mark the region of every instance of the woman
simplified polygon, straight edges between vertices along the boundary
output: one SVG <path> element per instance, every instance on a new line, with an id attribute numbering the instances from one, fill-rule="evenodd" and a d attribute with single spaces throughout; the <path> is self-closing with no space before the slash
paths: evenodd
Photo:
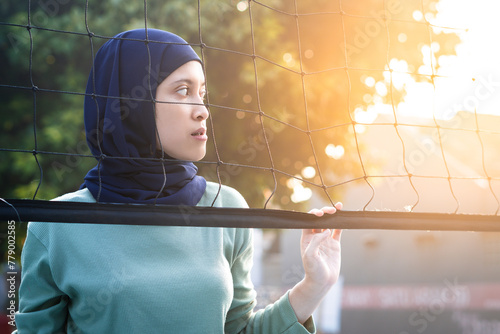
<path id="1" fill-rule="evenodd" d="M 303 262 L 306 273 L 304 279 L 275 303 L 264 310 L 253 312 L 256 297 L 250 278 L 252 259 L 252 234 L 250 229 L 30 223 L 22 255 L 23 268 L 19 312 L 15 317 L 19 333 L 295 333 L 315 332 L 311 314 L 338 277 L 340 266 L 340 231 L 303 230 L 301 243 Z M 247 208 L 246 202 L 235 189 L 209 182 L 196 175 L 197 169 L 192 162 L 204 158 L 206 147 L 206 121 L 209 115 L 204 103 L 205 79 L 200 59 L 184 40 L 170 33 L 152 29 L 145 30 L 139 29 L 122 33 L 107 42 L 97 53 L 88 83 L 84 109 L 87 140 L 92 152 L 98 159 L 98 165 L 87 173 L 82 189 L 56 199 L 63 201 L 171 204 Z M 341 209 L 339 205 L 310 212 L 319 216 Z"/>

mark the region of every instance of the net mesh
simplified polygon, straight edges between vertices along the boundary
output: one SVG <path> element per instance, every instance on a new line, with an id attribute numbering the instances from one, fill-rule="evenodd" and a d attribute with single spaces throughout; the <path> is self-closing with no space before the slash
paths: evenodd
<path id="1" fill-rule="evenodd" d="M 209 153 L 203 161 L 195 162 L 207 180 L 235 186 L 255 208 L 290 210 L 303 209 L 306 204 L 320 206 L 342 200 L 349 211 L 398 211 L 407 213 L 432 212 L 443 214 L 481 214 L 497 221 L 499 212 L 500 168 L 495 159 L 495 149 L 500 142 L 497 71 L 493 63 L 480 64 L 467 58 L 476 23 L 445 1 L 364 1 L 363 5 L 350 1 L 203 1 L 162 3 L 145 0 L 113 8 L 113 3 L 88 1 L 72 4 L 56 0 L 36 3 L 29 0 L 25 9 L 7 8 L 15 14 L 3 19 L 5 57 L 14 65 L 24 63 L 20 77 L 5 76 L 0 83 L 3 98 L 6 102 L 2 117 L 6 133 L 21 140 L 5 141 L 0 149 L 3 159 L 17 166 L 26 165 L 20 172 L 5 163 L 2 172 L 4 198 L 49 198 L 75 188 L 83 173 L 96 162 L 86 147 L 81 128 L 81 112 L 71 113 L 86 95 L 78 87 L 86 76 L 98 47 L 116 33 L 99 21 L 116 9 L 117 28 L 159 28 L 179 33 L 198 51 L 206 65 L 210 132 Z M 53 69 L 63 71 L 63 66 L 70 66 L 63 83 L 49 80 Z M 86 53 L 79 55 L 65 45 L 86 45 Z M 130 101 L 151 100 L 147 95 L 122 98 Z M 86 66 L 71 68 L 83 60 Z M 13 115 L 15 110 L 22 110 L 24 115 Z M 58 64 L 58 57 L 69 63 Z M 67 139 L 76 134 L 77 142 Z M 27 123 L 31 126 L 30 134 L 26 133 Z M 21 134 L 17 123 L 24 125 Z"/>

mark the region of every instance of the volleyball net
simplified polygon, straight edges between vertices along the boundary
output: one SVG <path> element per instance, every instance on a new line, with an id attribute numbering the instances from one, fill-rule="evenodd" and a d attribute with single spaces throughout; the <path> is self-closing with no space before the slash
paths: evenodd
<path id="1" fill-rule="evenodd" d="M 53 0 L 6 5 L 0 24 L 4 66 L 0 81 L 2 123 L 0 216 L 5 220 L 89 223 L 278 228 L 406 229 L 500 231 L 500 166 L 496 160 L 496 149 L 500 143 L 500 70 L 495 61 L 498 51 L 483 30 L 486 19 L 473 19 L 471 4 L 446 1 L 300 1 L 158 1 L 112 2 Z M 207 158 L 195 163 L 205 179 L 239 189 L 253 209 L 232 209 L 177 206 L 71 203 L 52 202 L 46 200 L 78 188 L 86 172 L 97 162 L 86 146 L 83 128 L 83 103 L 85 83 L 98 47 L 121 31 L 139 27 L 169 30 L 185 38 L 199 54 L 206 65 L 209 116 L 209 138 Z M 343 201 L 345 209 L 330 217 L 318 217 L 298 212 Z M 137 95 L 123 98 L 130 102 L 149 99 L 138 90 Z M 485 4 L 481 15 L 496 12 Z"/>

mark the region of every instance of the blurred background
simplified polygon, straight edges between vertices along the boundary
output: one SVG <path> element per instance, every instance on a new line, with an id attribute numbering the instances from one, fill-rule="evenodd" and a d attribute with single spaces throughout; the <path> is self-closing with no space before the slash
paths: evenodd
<path id="1" fill-rule="evenodd" d="M 500 48 L 494 39 L 500 28 L 496 15 L 499 5 L 487 0 L 474 1 L 333 0 L 261 1 L 216 0 L 208 1 L 147 1 L 147 27 L 172 31 L 190 42 L 206 63 L 211 118 L 208 154 L 197 166 L 206 179 L 235 187 L 244 195 L 251 207 L 304 211 L 342 200 L 346 210 L 380 210 L 499 215 L 500 169 L 497 150 L 500 144 Z M 83 96 L 94 53 L 107 39 L 123 30 L 144 27 L 144 1 L 83 1 L 49 0 L 0 3 L 0 99 L 0 198 L 32 198 L 42 179 L 36 199 L 50 199 L 78 188 L 86 172 L 96 164 L 87 147 L 83 127 Z M 499 233 L 347 230 L 343 234 L 343 278 L 315 315 L 321 333 L 500 333 L 500 237 Z M 254 278 L 261 306 L 272 301 L 303 277 L 298 246 L 299 231 L 257 230 Z M 21 254 L 26 224 L 18 224 L 16 256 Z M 32 153 L 35 148 L 34 122 L 36 126 L 36 150 L 53 153 L 37 155 L 43 171 L 43 178 Z M 6 228 L 2 232 L 0 254 L 6 261 Z M 88 38 L 87 28 L 98 37 Z M 41 89 L 34 96 L 32 84 Z M 32 29 L 28 32 L 28 11 Z"/>

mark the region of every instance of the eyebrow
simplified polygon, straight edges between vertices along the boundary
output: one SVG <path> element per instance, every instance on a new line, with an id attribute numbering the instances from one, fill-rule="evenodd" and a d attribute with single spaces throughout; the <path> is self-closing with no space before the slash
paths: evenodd
<path id="1" fill-rule="evenodd" d="M 172 85 L 176 85 L 180 83 L 186 83 L 190 85 L 194 85 L 194 81 L 190 79 L 182 79 L 184 78 L 177 80 L 173 82 L 172 81 Z M 201 85 L 204 86 L 206 86 L 206 81 L 203 81 Z"/>

